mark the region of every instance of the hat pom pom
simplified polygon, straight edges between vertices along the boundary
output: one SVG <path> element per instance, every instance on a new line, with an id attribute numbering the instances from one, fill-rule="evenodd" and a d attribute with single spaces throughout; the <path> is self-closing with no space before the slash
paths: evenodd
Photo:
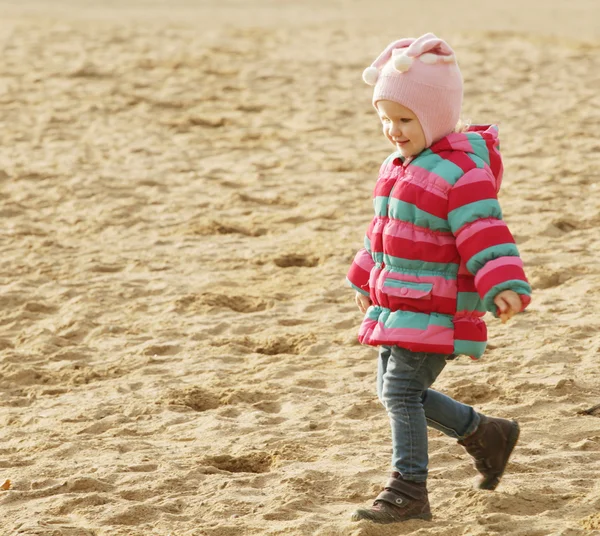
<path id="1" fill-rule="evenodd" d="M 393 63 L 396 70 L 402 73 L 408 71 L 411 66 L 413 62 L 413 58 L 406 55 L 407 54 L 402 54 L 394 57 L 393 59 Z"/>
<path id="2" fill-rule="evenodd" d="M 365 83 L 371 86 L 375 85 L 378 79 L 379 75 L 379 71 L 375 66 L 370 66 L 364 70 L 362 76 Z"/>

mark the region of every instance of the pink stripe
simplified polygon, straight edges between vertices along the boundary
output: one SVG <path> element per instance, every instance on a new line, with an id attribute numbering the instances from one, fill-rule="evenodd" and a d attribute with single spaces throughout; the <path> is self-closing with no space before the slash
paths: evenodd
<path id="1" fill-rule="evenodd" d="M 478 271 L 475 279 L 475 283 L 478 287 L 480 279 L 497 268 L 504 266 L 516 266 L 523 269 L 523 263 L 520 257 L 509 256 L 511 257 L 501 257 L 488 262 Z"/>
<path id="2" fill-rule="evenodd" d="M 369 272 L 375 264 L 370 254 L 365 249 L 361 249 L 356 255 L 354 259 L 354 263 L 364 270 Z"/>
<path id="3" fill-rule="evenodd" d="M 376 328 L 377 321 L 365 318 L 362 323 L 359 330 L 358 337 L 359 341 L 363 344 L 369 344 L 373 330 Z"/>
<path id="4" fill-rule="evenodd" d="M 450 233 L 447 234 L 435 233 L 429 230 L 414 225 L 414 224 L 397 220 L 390 220 L 386 225 L 383 231 L 385 234 L 418 242 L 425 242 L 433 244 L 437 246 L 449 245 L 453 245 L 455 241 L 454 236 Z"/>
<path id="5" fill-rule="evenodd" d="M 385 278 L 388 279 L 418 283 L 428 283 L 433 284 L 432 295 L 452 299 L 456 299 L 457 288 L 457 284 L 456 280 L 447 280 L 439 276 L 417 276 L 391 272 L 387 272 Z"/>
<path id="6" fill-rule="evenodd" d="M 443 197 L 447 196 L 452 187 L 445 179 L 429 170 L 413 166 L 409 166 L 406 171 L 406 174 L 404 180 L 409 180 L 430 192 Z"/>
<path id="7" fill-rule="evenodd" d="M 503 220 L 499 220 L 495 218 L 486 218 L 484 219 L 480 219 L 470 224 L 464 225 L 457 233 L 456 244 L 459 249 L 463 242 L 471 237 L 482 229 L 489 228 L 497 226 L 506 226 L 506 224 Z"/>
<path id="8" fill-rule="evenodd" d="M 462 151 L 473 153 L 475 152 L 466 134 L 464 133 L 453 133 L 448 136 L 447 139 L 452 149 Z"/>
<path id="9" fill-rule="evenodd" d="M 370 228 L 371 230 L 371 234 L 380 233 L 382 232 L 384 227 L 388 220 L 388 217 L 381 216 L 377 216 L 373 221 Z"/>
<path id="10" fill-rule="evenodd" d="M 483 168 L 476 168 L 471 170 L 463 175 L 458 181 L 455 185 L 463 186 L 480 182 L 491 182 L 493 185 L 493 176 L 491 170 L 486 163 Z"/>

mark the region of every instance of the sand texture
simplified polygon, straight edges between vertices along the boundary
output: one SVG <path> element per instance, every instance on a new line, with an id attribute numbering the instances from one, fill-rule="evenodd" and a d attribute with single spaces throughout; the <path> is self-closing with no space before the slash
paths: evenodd
<path id="1" fill-rule="evenodd" d="M 455 3 L 462 16 L 441 0 L 431 0 L 429 9 L 379 0 L 336 2 L 236 1 L 36 2 L 0 2 L 0 216 L 0 484 L 10 478 L 10 490 L 0 490 L 0 535 L 40 536 L 390 536 L 400 534 L 424 536 L 581 536 L 600 533 L 600 410 L 578 414 L 600 402 L 600 140 L 600 3 L 576 0 L 552 9 L 547 2 Z M 375 395 L 376 349 L 357 345 L 356 334 L 361 318 L 343 278 L 371 217 L 371 192 L 380 162 L 390 152 L 370 103 L 370 88 L 361 82 L 362 71 L 390 40 L 430 30 L 440 33 L 455 47 L 466 82 L 464 119 L 499 123 L 506 169 L 501 201 L 506 219 L 517 240 L 535 293 L 529 310 L 506 325 L 489 317 L 490 347 L 479 363 L 464 357 L 448 365 L 436 387 L 488 414 L 518 419 L 523 433 L 501 487 L 493 493 L 472 490 L 474 469 L 463 448 L 435 431 L 430 434 L 430 496 L 435 520 L 385 527 L 350 522 L 350 511 L 373 500 L 388 474 L 391 448 L 387 418 Z"/>

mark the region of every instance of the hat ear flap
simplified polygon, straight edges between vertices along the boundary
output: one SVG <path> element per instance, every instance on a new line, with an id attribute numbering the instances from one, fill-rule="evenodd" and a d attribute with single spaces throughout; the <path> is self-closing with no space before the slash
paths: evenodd
<path id="1" fill-rule="evenodd" d="M 426 64 L 432 64 L 444 62 L 449 63 L 456 62 L 454 52 L 446 42 L 431 33 L 429 33 L 420 37 L 411 44 L 406 52 L 410 56 L 418 58 Z"/>
<path id="2" fill-rule="evenodd" d="M 452 63 L 456 62 L 456 58 L 455 58 L 454 54 L 446 55 L 440 55 L 433 53 L 428 52 L 423 54 L 417 58 L 424 63 L 428 64 L 445 63 Z"/>

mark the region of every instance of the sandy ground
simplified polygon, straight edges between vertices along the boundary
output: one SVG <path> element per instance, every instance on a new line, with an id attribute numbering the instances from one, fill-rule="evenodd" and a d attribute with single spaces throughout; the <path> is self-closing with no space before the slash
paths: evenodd
<path id="1" fill-rule="evenodd" d="M 465 535 L 580 536 L 600 533 L 600 413 L 577 414 L 600 402 L 600 233 L 600 140 L 600 7 L 596 1 L 574 0 L 555 8 L 542 1 L 487 3 L 429 1 L 427 9 L 378 0 L 298 3 L 278 1 L 31 2 L 0 2 L 0 190 L 0 483 L 10 478 L 12 489 L 0 492 L 0 535 L 56 536 L 179 536 L 314 535 L 318 536 Z M 350 511 L 373 500 L 387 475 L 391 447 L 387 419 L 375 396 L 376 350 L 355 343 L 360 317 L 343 277 L 371 216 L 370 194 L 379 164 L 389 151 L 370 105 L 370 89 L 360 81 L 362 71 L 393 38 L 431 30 L 442 34 L 456 48 L 466 81 L 465 119 L 500 123 L 506 171 L 501 199 L 507 221 L 516 236 L 536 293 L 530 310 L 505 326 L 489 318 L 491 345 L 481 362 L 459 359 L 448 366 L 436 387 L 485 412 L 519 419 L 523 435 L 501 487 L 494 493 L 471 490 L 474 469 L 461 447 L 434 431 L 430 436 L 432 523 L 412 521 L 392 528 L 350 523 Z"/>

